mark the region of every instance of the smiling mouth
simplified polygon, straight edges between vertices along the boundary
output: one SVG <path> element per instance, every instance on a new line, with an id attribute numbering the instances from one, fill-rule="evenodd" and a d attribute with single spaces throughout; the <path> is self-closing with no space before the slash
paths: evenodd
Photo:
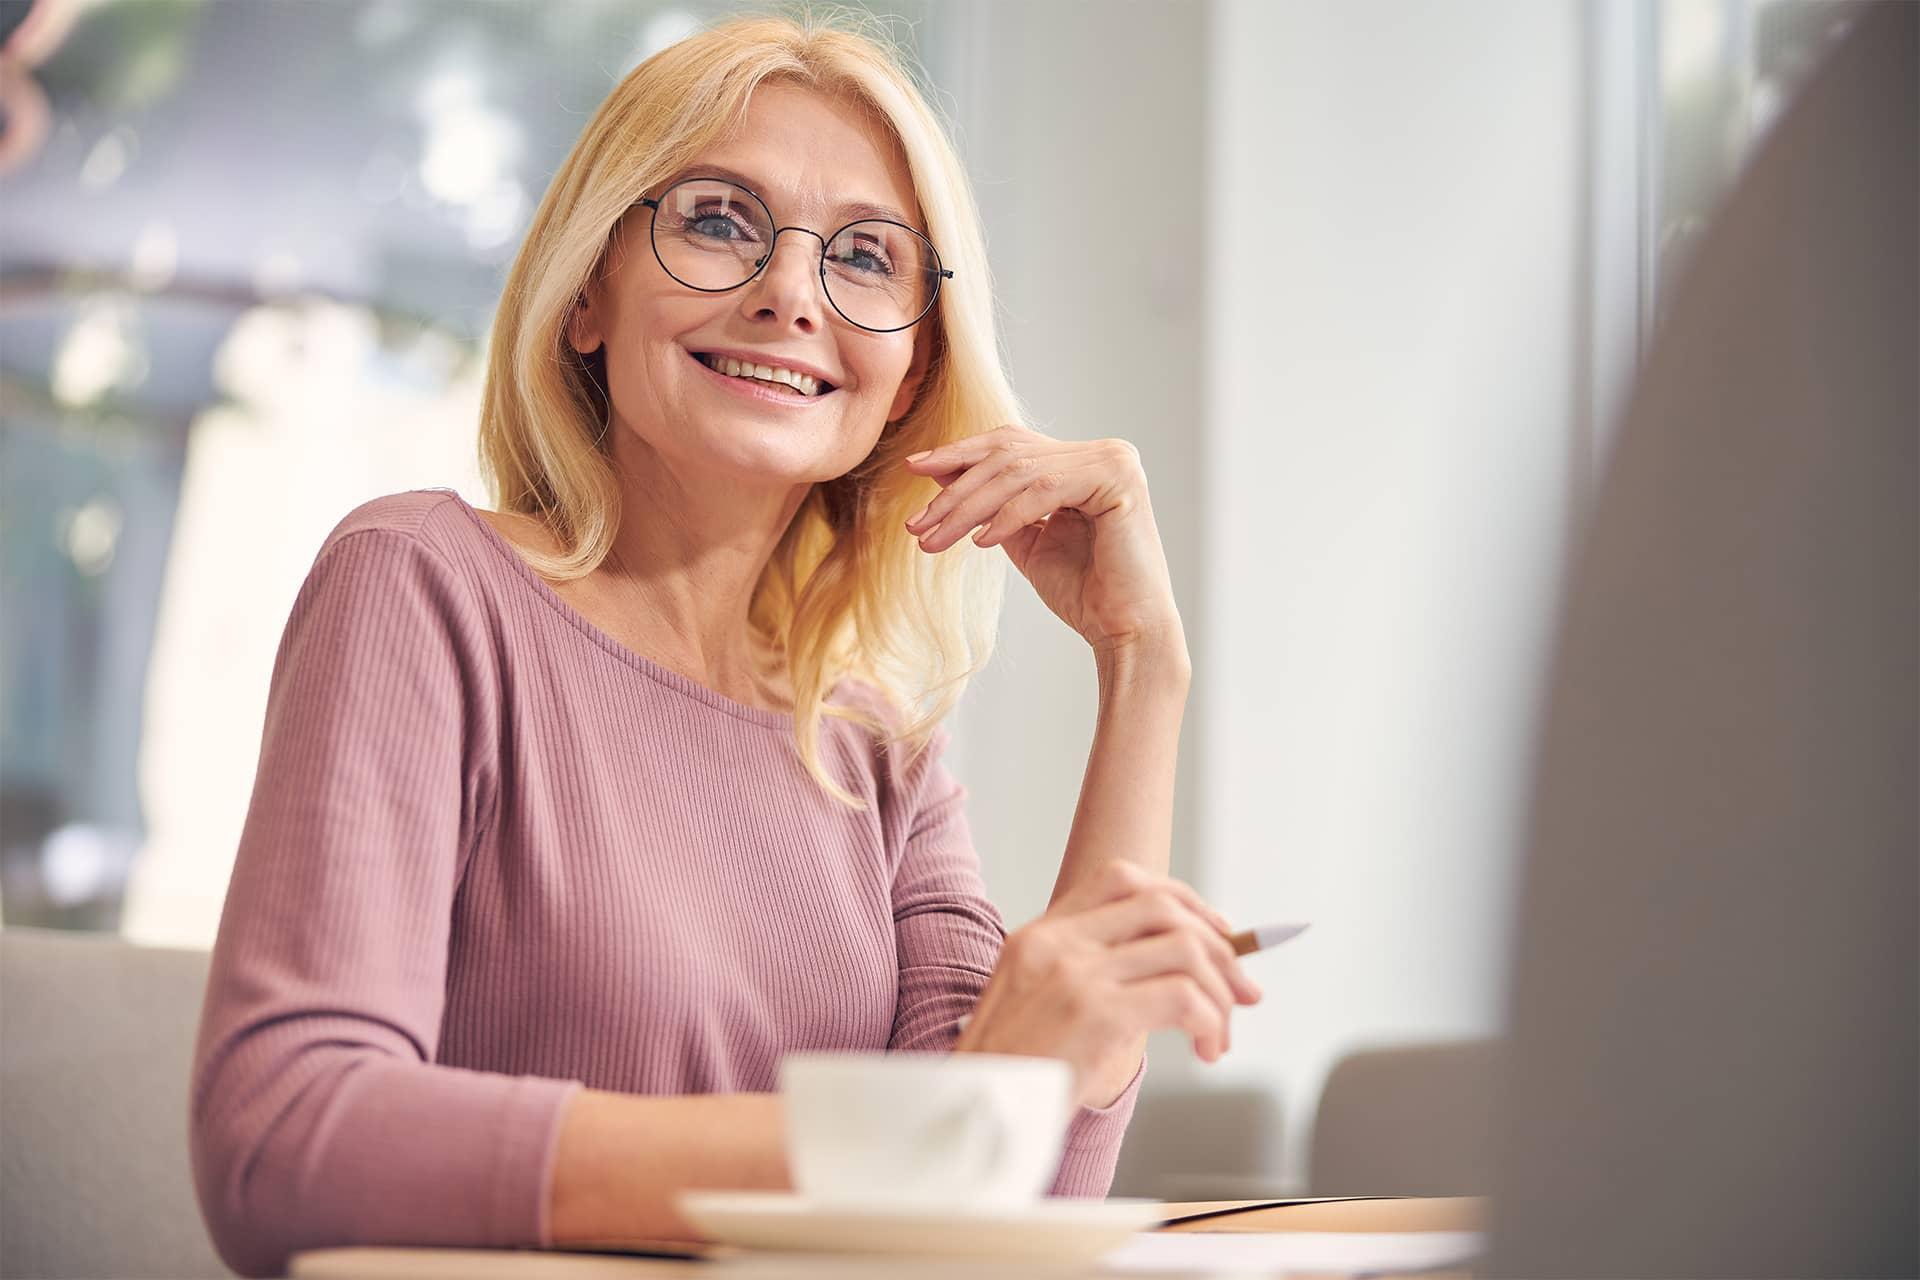
<path id="1" fill-rule="evenodd" d="M 803 398 L 816 398 L 832 393 L 836 388 L 834 384 L 779 366 L 749 364 L 731 357 L 692 351 L 693 358 L 712 370 L 724 376 L 741 378 Z"/>

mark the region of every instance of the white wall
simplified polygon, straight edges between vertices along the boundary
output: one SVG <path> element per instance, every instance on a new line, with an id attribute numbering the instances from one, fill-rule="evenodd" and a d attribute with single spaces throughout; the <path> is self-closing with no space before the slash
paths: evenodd
<path id="1" fill-rule="evenodd" d="M 1221 0 L 1214 6 L 1209 196 L 1192 227 L 1210 229 L 1206 557 L 1208 613 L 1193 629 L 1208 678 L 1200 714 L 1208 769 L 1198 788 L 1201 890 L 1238 920 L 1311 919 L 1315 929 L 1281 953 L 1253 961 L 1268 1000 L 1238 1024 L 1230 1077 L 1271 1082 L 1285 1091 L 1288 1134 L 1274 1167 L 1303 1172 L 1311 1110 L 1326 1068 L 1355 1045 L 1486 1034 L 1498 1019 L 1508 888 L 1527 770 L 1527 738 L 1575 469 L 1584 292 L 1580 288 L 1583 8 L 1572 0 L 1314 4 Z"/>
<path id="2" fill-rule="evenodd" d="M 1201 479 L 1204 390 L 1204 258 L 1188 249 L 1194 207 L 1204 192 L 1206 5 L 1127 0 L 1078 3 L 936 5 L 922 40 L 934 80 L 950 98 L 960 143 L 985 220 L 1006 353 L 1015 386 L 1033 414 L 1032 427 L 1061 438 L 1123 437 L 1140 448 L 1189 641 L 1204 617 Z M 1040 604 L 1030 585 L 1012 569 L 997 657 L 971 687 L 956 717 L 952 764 L 970 791 L 969 816 L 990 890 L 1014 928 L 1044 910 L 1064 849 L 1092 736 L 1098 690 L 1087 644 Z M 1175 872 L 1192 874 L 1194 806 L 1182 803 L 1175 818 Z M 1190 718 L 1181 754 L 1186 796 L 1202 746 Z M 1171 1073 L 1179 1060 L 1161 1053 Z"/>

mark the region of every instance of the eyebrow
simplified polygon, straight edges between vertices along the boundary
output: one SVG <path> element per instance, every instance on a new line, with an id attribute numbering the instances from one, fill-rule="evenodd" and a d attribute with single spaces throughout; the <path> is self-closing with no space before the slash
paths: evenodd
<path id="1" fill-rule="evenodd" d="M 724 166 L 703 162 L 688 167 L 674 177 L 673 182 L 700 177 L 712 177 L 727 180 L 760 194 L 766 189 L 759 180 Z M 892 221 L 917 229 L 915 221 L 899 210 L 886 205 L 855 201 L 841 204 L 837 212 L 851 221 L 874 218 Z"/>

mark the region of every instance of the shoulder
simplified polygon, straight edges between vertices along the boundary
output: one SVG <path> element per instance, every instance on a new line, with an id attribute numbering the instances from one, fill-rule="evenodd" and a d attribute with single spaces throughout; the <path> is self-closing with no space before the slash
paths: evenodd
<path id="1" fill-rule="evenodd" d="M 392 493 L 361 503 L 340 519 L 321 544 L 300 593 L 295 611 L 336 608 L 357 615 L 364 626 L 379 628 L 383 634 L 409 626 L 440 634 L 452 629 L 470 636 L 485 628 L 499 553 L 487 544 L 492 536 L 457 494 L 445 488 Z"/>
<path id="2" fill-rule="evenodd" d="M 424 549 L 437 552 L 444 558 L 451 558 L 483 534 L 464 503 L 452 489 L 419 489 L 381 496 L 358 505 L 337 523 L 319 550 L 322 557 L 339 545 L 364 534 L 383 534 L 418 544 Z"/>
<path id="3" fill-rule="evenodd" d="M 489 525 L 488 513 L 475 510 L 451 488 L 409 490 L 373 498 L 352 509 L 330 530 L 315 558 L 314 570 L 353 563 L 386 577 L 441 584 L 477 601 L 492 596 L 514 557 L 502 544 L 512 545 L 507 532 Z"/>

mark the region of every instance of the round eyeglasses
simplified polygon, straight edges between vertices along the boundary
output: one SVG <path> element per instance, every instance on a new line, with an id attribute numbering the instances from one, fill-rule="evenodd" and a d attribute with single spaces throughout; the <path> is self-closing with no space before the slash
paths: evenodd
<path id="1" fill-rule="evenodd" d="M 674 184 L 658 197 L 638 201 L 652 211 L 651 240 L 656 259 L 669 275 L 683 285 L 701 292 L 728 292 L 752 281 L 770 260 L 780 231 L 802 231 L 821 241 L 820 278 L 828 301 L 846 321 L 873 332 L 892 332 L 913 326 L 933 308 L 942 280 L 953 276 L 942 268 L 932 242 L 911 227 L 888 219 L 866 219 L 849 223 L 827 238 L 805 227 L 777 227 L 765 203 L 754 192 L 729 180 L 691 177 Z"/>

